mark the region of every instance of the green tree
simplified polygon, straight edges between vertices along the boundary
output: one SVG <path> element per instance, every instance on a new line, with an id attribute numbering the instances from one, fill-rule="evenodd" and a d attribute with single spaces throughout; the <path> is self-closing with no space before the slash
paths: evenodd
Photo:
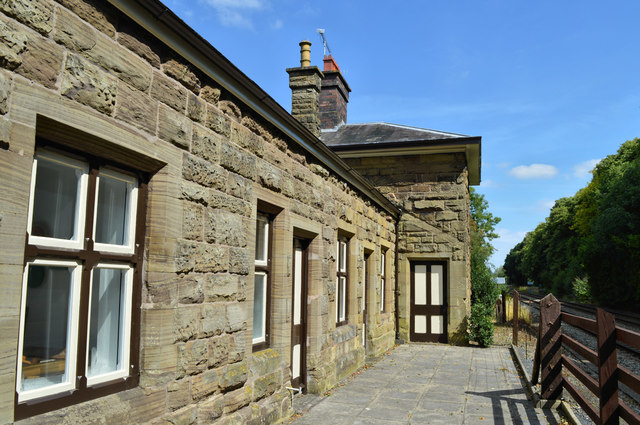
<path id="1" fill-rule="evenodd" d="M 470 260 L 471 296 L 472 313 L 470 319 L 470 337 L 482 346 L 488 346 L 493 340 L 493 325 L 490 318 L 499 293 L 489 263 L 489 257 L 495 251 L 490 241 L 498 237 L 495 227 L 501 219 L 492 215 L 488 210 L 488 201 L 471 187 L 470 192 L 471 236 L 471 256 Z"/>

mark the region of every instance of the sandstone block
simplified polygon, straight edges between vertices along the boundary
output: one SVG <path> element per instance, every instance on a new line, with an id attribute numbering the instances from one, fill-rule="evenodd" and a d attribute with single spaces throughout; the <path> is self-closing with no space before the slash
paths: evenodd
<path id="1" fill-rule="evenodd" d="M 224 413 L 231 413 L 236 411 L 246 406 L 250 403 L 251 399 L 251 387 L 244 387 L 228 393 L 224 395 L 224 401 L 225 405 L 224 409 Z M 248 422 L 244 419 L 241 423 L 245 424 Z"/>
<path id="2" fill-rule="evenodd" d="M 171 425 L 192 425 L 196 423 L 198 419 L 198 407 L 194 405 L 192 406 L 188 406 L 167 415 L 162 418 L 162 424 Z"/>
<path id="3" fill-rule="evenodd" d="M 208 162 L 193 155 L 185 154 L 183 162 L 183 177 L 186 179 L 205 186 L 217 189 L 222 190 L 226 187 L 227 172 L 222 167 Z"/>
<path id="4" fill-rule="evenodd" d="M 281 366 L 282 359 L 278 353 L 270 348 L 265 350 L 262 350 L 253 354 L 251 358 L 250 367 L 251 376 L 254 377 L 266 376 L 272 372 L 278 370 Z"/>
<path id="5" fill-rule="evenodd" d="M 207 276 L 205 283 L 205 302 L 218 301 L 232 301 L 237 300 L 241 301 L 245 299 L 246 295 L 246 277 L 244 276 L 225 274 L 212 274 Z"/>
<path id="6" fill-rule="evenodd" d="M 198 411 L 199 415 L 199 419 L 201 423 L 211 423 L 222 416 L 224 408 L 224 395 L 218 395 L 213 397 L 212 397 L 201 403 L 200 403 Z"/>
<path id="7" fill-rule="evenodd" d="M 247 321 L 249 316 L 249 304 L 245 302 L 238 302 L 234 303 L 227 304 L 226 313 L 226 323 L 225 332 L 231 333 L 246 329 L 247 325 Z"/>
<path id="8" fill-rule="evenodd" d="M 219 335 L 224 332 L 226 325 L 226 308 L 224 304 L 216 303 L 214 304 L 206 304 L 202 306 L 200 320 L 201 327 L 199 337 L 209 337 L 215 335 Z M 212 366 L 218 362 L 213 362 Z"/>
<path id="9" fill-rule="evenodd" d="M 240 108 L 232 102 L 228 100 L 223 100 L 219 102 L 219 109 L 226 115 L 230 117 L 236 121 L 236 122 L 240 122 L 242 118 L 242 114 Z"/>
<path id="10" fill-rule="evenodd" d="M 200 373 L 208 369 L 208 357 L 209 341 L 200 339 L 201 340 L 190 341 L 178 345 L 178 369 L 181 374 L 192 375 Z"/>
<path id="11" fill-rule="evenodd" d="M 183 204 L 182 225 L 182 235 L 185 239 L 201 241 L 203 240 L 204 206 L 190 202 L 186 202 Z"/>
<path id="12" fill-rule="evenodd" d="M 141 311 L 142 331 L 142 338 L 141 343 L 142 347 L 163 346 L 172 344 L 176 341 L 175 328 L 175 314 L 173 309 L 167 308 L 155 308 L 151 309 L 144 309 Z"/>
<path id="13" fill-rule="evenodd" d="M 111 71 L 119 77 L 120 79 L 141 91 L 145 91 L 150 87 L 152 70 L 149 64 L 125 48 L 104 36 L 98 35 L 95 46 L 91 49 L 82 52 L 83 55 L 97 64 Z"/>
<path id="14" fill-rule="evenodd" d="M 251 203 L 216 191 L 211 191 L 209 201 L 209 207 L 214 208 L 223 209 L 233 213 L 240 214 L 248 218 L 251 214 Z M 229 173 L 226 175 L 230 175 L 233 173 Z"/>
<path id="15" fill-rule="evenodd" d="M 74 55 L 68 55 L 61 85 L 61 94 L 93 108 L 99 111 L 110 115 L 113 111 L 115 107 L 117 90 L 117 80 L 113 77 L 105 73 L 97 67 L 89 63 Z"/>
<path id="16" fill-rule="evenodd" d="M 252 199 L 253 191 L 253 186 L 251 181 L 241 176 L 231 173 L 230 172 L 227 182 L 227 186 L 226 190 L 229 194 L 242 199 L 248 201 Z"/>
<path id="17" fill-rule="evenodd" d="M 175 309 L 176 340 L 183 341 L 187 341 L 195 338 L 198 334 L 200 325 L 199 321 L 200 317 L 200 311 L 201 307 L 198 305 L 182 305 Z"/>
<path id="18" fill-rule="evenodd" d="M 189 66 L 180 63 L 173 59 L 170 59 L 162 65 L 162 68 L 165 73 L 180 82 L 186 87 L 196 93 L 200 92 L 200 82 L 198 78 L 189 68 Z"/>
<path id="19" fill-rule="evenodd" d="M 116 112 L 116 118 L 120 119 L 126 122 L 144 130 L 151 134 L 156 134 L 157 106 L 157 102 L 143 93 L 136 90 L 125 83 L 119 81 L 118 88 L 118 106 Z"/>
<path id="20" fill-rule="evenodd" d="M 191 395 L 193 400 L 197 401 L 214 393 L 219 389 L 219 385 L 220 375 L 224 368 L 219 369 L 214 369 L 208 370 L 200 374 L 194 376 L 192 380 L 192 386 Z"/>
<path id="21" fill-rule="evenodd" d="M 49 34 L 53 28 L 53 15 L 54 7 L 53 3 L 47 0 L 5 0 L 0 3 L 0 10 L 7 15 L 12 17 L 42 34 L 45 35 Z"/>
<path id="22" fill-rule="evenodd" d="M 243 148 L 244 148 L 258 156 L 261 157 L 263 156 L 263 146 L 264 142 L 260 139 L 253 133 L 247 129 L 236 123 L 234 123 L 232 127 L 231 142 Z"/>
<path id="23" fill-rule="evenodd" d="M 81 52 L 92 48 L 96 45 L 97 37 L 94 29 L 87 25 L 75 15 L 62 8 L 58 8 L 56 18 L 55 31 L 53 35 L 53 39 L 58 42 L 75 51 Z"/>
<path id="24" fill-rule="evenodd" d="M 205 238 L 207 242 L 215 243 L 244 248 L 247 244 L 246 232 L 247 226 L 242 216 L 221 210 L 208 209 L 207 214 Z"/>
<path id="25" fill-rule="evenodd" d="M 195 265 L 195 261 L 194 256 L 196 252 L 197 246 L 194 242 L 183 240 L 179 240 L 176 244 L 176 248 L 174 261 L 175 267 L 177 273 L 185 273 L 193 270 Z"/>
<path id="26" fill-rule="evenodd" d="M 206 206 L 209 201 L 209 190 L 197 184 L 187 181 L 181 181 L 181 186 L 180 199 L 186 200 Z"/>
<path id="27" fill-rule="evenodd" d="M 205 85 L 200 92 L 200 96 L 207 102 L 216 106 L 217 106 L 220 98 L 221 92 L 219 88 L 210 86 L 211 85 Z"/>
<path id="28" fill-rule="evenodd" d="M 237 388 L 241 386 L 245 383 L 247 379 L 248 370 L 245 360 L 237 363 L 225 366 L 222 370 L 219 384 L 222 391 L 225 392 L 230 391 Z"/>
<path id="29" fill-rule="evenodd" d="M 187 108 L 187 114 L 189 118 L 195 121 L 200 123 L 204 123 L 206 118 L 206 103 L 193 93 L 189 93 L 188 97 Z"/>
<path id="30" fill-rule="evenodd" d="M 248 153 L 237 148 L 229 142 L 222 142 L 221 149 L 221 165 L 225 168 L 252 180 L 255 180 L 256 170 L 256 157 Z"/>
<path id="31" fill-rule="evenodd" d="M 184 380 L 169 383 L 167 387 L 167 407 L 171 410 L 176 410 L 181 408 L 187 405 L 191 402 L 191 396 L 190 381 L 187 379 L 182 379 Z"/>
<path id="32" fill-rule="evenodd" d="M 229 270 L 229 249 L 223 246 L 204 244 L 198 244 L 196 249 L 195 256 L 196 256 L 194 270 L 198 272 L 223 272 Z"/>
<path id="33" fill-rule="evenodd" d="M 231 134 L 231 120 L 226 116 L 222 113 L 211 107 L 207 109 L 207 116 L 206 125 L 212 130 L 226 138 L 230 138 Z"/>
<path id="34" fill-rule="evenodd" d="M 189 149 L 190 145 L 192 129 L 192 123 L 186 116 L 161 105 L 159 112 L 159 117 L 158 136 L 180 148 L 187 150 Z"/>
<path id="35" fill-rule="evenodd" d="M 436 221 L 451 221 L 456 220 L 458 219 L 458 215 L 456 212 L 450 211 L 444 211 L 436 213 Z"/>
<path id="36" fill-rule="evenodd" d="M 28 39 L 26 35 L 18 30 L 17 26 L 11 22 L 6 22 L 0 18 L 0 66 L 7 69 L 12 70 L 16 68 L 22 64 L 22 55 L 27 49 L 27 45 Z"/>
<path id="37" fill-rule="evenodd" d="M 241 361 L 245 356 L 245 332 L 239 332 L 232 335 L 228 335 L 228 345 L 229 349 L 228 362 L 233 363 Z"/>
<path id="38" fill-rule="evenodd" d="M 171 79 L 160 73 L 161 72 L 153 71 L 153 81 L 151 87 L 151 96 L 163 103 L 179 112 L 184 113 L 186 105 L 187 95 L 186 89 Z"/>
<path id="39" fill-rule="evenodd" d="M 165 402 L 166 400 L 166 391 L 162 388 L 143 391 L 128 391 L 118 394 L 118 397 L 129 404 L 126 409 L 129 414 L 128 423 L 145 423 L 157 417 L 159 411 L 163 412 L 166 408 Z M 82 414 L 82 419 L 78 421 L 71 421 L 71 423 L 80 423 L 87 420 L 87 411 L 91 412 L 91 408 L 86 410 L 81 410 Z M 113 423 L 118 418 L 110 418 L 106 421 Z"/>
<path id="40" fill-rule="evenodd" d="M 281 374 L 278 370 L 278 372 L 274 372 L 256 379 L 253 383 L 253 401 L 257 401 L 263 398 L 271 395 L 280 387 L 279 378 Z"/>
<path id="41" fill-rule="evenodd" d="M 23 51 L 21 58 L 21 64 L 16 68 L 16 72 L 49 88 L 56 88 L 56 84 L 58 77 L 62 70 L 63 54 L 63 49 L 58 45 L 21 29 L 16 25 L 9 25 L 9 30 L 15 32 L 15 34 L 3 36 L 5 43 L 17 43 L 19 44 L 9 46 L 10 53 L 16 53 L 22 49 L 22 41 L 26 38 L 26 50 Z M 14 58 L 8 57 L 7 59 L 11 60 Z"/>
<path id="42" fill-rule="evenodd" d="M 211 162 L 218 162 L 220 154 L 219 136 L 205 128 L 196 125 L 193 126 L 192 153 L 200 157 L 201 158 Z"/>
<path id="43" fill-rule="evenodd" d="M 209 339 L 209 368 L 215 368 L 226 365 L 228 361 L 229 357 L 229 344 L 231 340 L 230 335 L 224 335 L 215 337 Z"/>
<path id="44" fill-rule="evenodd" d="M 249 250 L 245 248 L 229 248 L 229 272 L 243 275 L 247 275 L 249 273 L 250 259 Z"/>
<path id="45" fill-rule="evenodd" d="M 0 114 L 6 114 L 9 108 L 9 104 L 8 100 L 11 89 L 11 75 L 4 71 L 0 70 Z M 4 136 L 2 141 L 8 143 L 8 135 Z"/>
<path id="46" fill-rule="evenodd" d="M 282 172 L 277 168 L 266 162 L 267 161 L 259 160 L 257 162 L 257 171 L 256 169 L 257 179 L 258 183 L 264 187 L 272 190 L 276 192 L 280 192 L 282 187 Z"/>
<path id="47" fill-rule="evenodd" d="M 82 20 L 86 21 L 102 32 L 112 37 L 115 35 L 115 24 L 117 23 L 116 12 L 111 6 L 98 0 L 56 0 L 79 16 Z"/>
<path id="48" fill-rule="evenodd" d="M 177 369 L 177 346 L 172 344 L 168 345 L 142 347 L 141 366 L 142 371 L 146 374 L 154 376 L 167 375 L 166 379 L 172 379 Z"/>
<path id="49" fill-rule="evenodd" d="M 414 202 L 414 205 L 415 209 L 422 210 L 430 210 L 443 211 L 444 209 L 444 201 L 440 200 L 441 201 L 423 200 L 419 200 Z"/>

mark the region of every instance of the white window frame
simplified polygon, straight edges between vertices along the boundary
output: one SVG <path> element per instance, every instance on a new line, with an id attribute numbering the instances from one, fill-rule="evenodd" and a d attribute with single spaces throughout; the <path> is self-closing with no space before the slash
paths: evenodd
<path id="1" fill-rule="evenodd" d="M 380 311 L 385 313 L 385 301 L 386 279 L 386 250 L 381 250 L 380 263 Z"/>
<path id="2" fill-rule="evenodd" d="M 101 169 L 96 179 L 95 199 L 93 235 L 94 245 L 94 250 L 102 252 L 109 252 L 126 254 L 130 254 L 134 252 L 135 244 L 135 232 L 136 228 L 135 224 L 137 211 L 138 197 L 137 179 L 128 175 L 108 169 Z M 127 233 L 128 245 L 107 244 L 95 242 L 97 225 L 97 220 L 99 204 L 98 205 L 100 182 L 101 175 L 127 183 L 129 187 L 129 192 L 127 202 L 127 219 L 128 235 Z"/>
<path id="3" fill-rule="evenodd" d="M 336 273 L 337 271 L 336 284 L 336 323 L 340 325 L 346 323 L 348 315 L 347 310 L 348 275 L 347 254 L 347 246 L 348 242 L 345 238 L 339 237 L 337 244 Z"/>
<path id="4" fill-rule="evenodd" d="M 18 355 L 23 356 L 28 280 L 29 265 L 42 266 L 65 267 L 73 267 L 71 297 L 69 306 L 70 314 L 67 331 L 68 336 L 65 359 L 65 373 L 68 381 L 32 390 L 23 391 L 21 386 L 22 376 L 22 362 L 20 357 L 17 362 L 16 389 L 18 396 L 18 403 L 42 397 L 54 395 L 66 391 L 70 391 L 76 388 L 76 371 L 79 317 L 82 265 L 80 261 L 45 259 L 36 259 L 26 263 L 23 275 Z"/>
<path id="5" fill-rule="evenodd" d="M 255 253 L 254 267 L 259 267 L 263 269 L 254 271 L 254 303 L 256 302 L 255 297 L 255 276 L 260 275 L 264 276 L 264 281 L 262 297 L 262 315 L 259 319 L 262 325 L 262 331 L 261 335 L 255 338 L 252 335 L 252 345 L 267 343 L 267 312 L 269 305 L 268 295 L 269 275 L 269 271 L 264 269 L 269 267 L 269 251 L 270 219 L 268 215 L 259 212 L 256 217 L 256 240 L 260 236 L 257 231 L 259 226 L 264 229 L 262 237 L 262 241 L 264 249 L 264 257 L 259 259 L 257 249 Z M 252 329 L 255 329 L 256 321 L 257 317 L 253 317 L 253 322 Z"/>
<path id="6" fill-rule="evenodd" d="M 126 264 L 97 263 L 91 271 L 90 284 L 88 320 L 87 321 L 87 349 L 85 355 L 86 362 L 85 369 L 85 375 L 87 378 L 87 386 L 91 386 L 116 379 L 124 377 L 129 375 L 131 326 L 132 318 L 133 278 L 134 270 L 131 266 Z M 122 345 L 120 348 L 120 353 L 122 360 L 121 369 L 95 376 L 89 376 L 89 345 L 91 326 L 91 305 L 94 275 L 95 269 L 105 269 L 113 269 L 126 270 L 125 279 L 125 297 L 124 308 L 121 319 L 123 323 Z"/>
<path id="7" fill-rule="evenodd" d="M 82 249 L 84 246 L 84 237 L 86 214 L 87 191 L 88 181 L 88 173 L 89 167 L 88 163 L 54 153 L 43 149 L 35 155 L 32 167 L 32 174 L 29 201 L 27 233 L 29 234 L 29 243 L 34 245 L 67 249 Z M 76 214 L 76 218 L 75 229 L 76 239 L 71 240 L 39 236 L 32 235 L 33 215 L 35 200 L 35 192 L 37 176 L 37 168 L 39 158 L 58 163 L 82 171 L 82 175 L 80 179 L 80 186 L 75 206 Z"/>

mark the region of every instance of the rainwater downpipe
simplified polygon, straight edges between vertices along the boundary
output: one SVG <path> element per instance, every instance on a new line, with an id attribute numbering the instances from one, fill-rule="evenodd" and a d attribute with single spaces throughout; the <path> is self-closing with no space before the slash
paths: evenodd
<path id="1" fill-rule="evenodd" d="M 396 236 L 395 251 L 394 262 L 395 290 L 394 288 L 395 295 L 394 300 L 395 332 L 395 336 L 396 344 L 402 344 L 405 342 L 400 340 L 399 323 L 399 279 L 398 281 L 399 275 L 398 267 L 399 263 L 399 251 L 398 247 L 399 243 L 399 229 L 400 219 L 403 213 L 402 209 L 396 218 L 395 223 L 395 232 Z"/>

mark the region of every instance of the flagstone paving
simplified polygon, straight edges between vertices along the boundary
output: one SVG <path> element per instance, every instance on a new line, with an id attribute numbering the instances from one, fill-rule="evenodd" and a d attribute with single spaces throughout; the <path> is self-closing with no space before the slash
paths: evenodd
<path id="1" fill-rule="evenodd" d="M 504 347 L 479 348 L 429 344 L 405 344 L 399 346 L 389 354 L 325 396 L 306 395 L 293 400 L 296 411 L 310 409 L 292 420 L 293 425 L 316 425 L 320 424 L 343 425 L 452 424 L 556 424 L 560 422 L 556 412 L 537 408 L 528 399 L 508 348 Z"/>

